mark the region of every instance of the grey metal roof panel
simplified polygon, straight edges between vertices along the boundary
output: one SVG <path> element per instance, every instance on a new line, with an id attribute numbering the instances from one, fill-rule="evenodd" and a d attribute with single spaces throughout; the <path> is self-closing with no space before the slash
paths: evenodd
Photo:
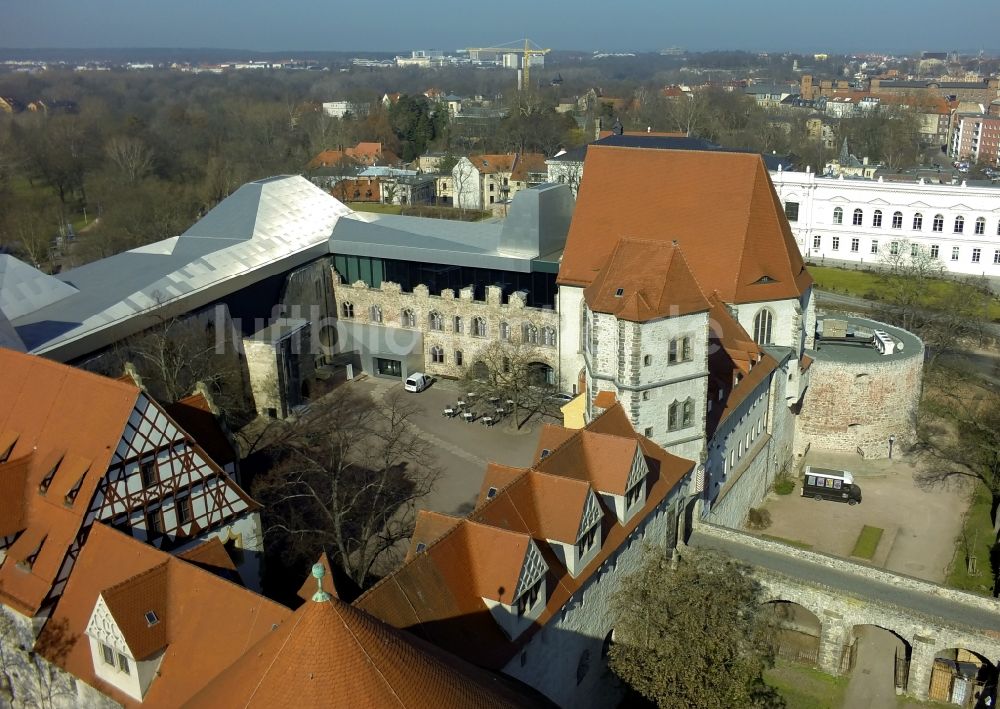
<path id="1" fill-rule="evenodd" d="M 54 277 L 48 275 L 8 254 L 0 254 L 0 310 L 7 319 L 13 320 L 25 314 L 59 301 L 74 294 L 76 289 Z"/>

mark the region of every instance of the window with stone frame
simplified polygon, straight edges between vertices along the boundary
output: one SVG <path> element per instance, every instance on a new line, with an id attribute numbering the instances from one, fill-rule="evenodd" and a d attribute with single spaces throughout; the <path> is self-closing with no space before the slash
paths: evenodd
<path id="1" fill-rule="evenodd" d="M 897 211 L 893 213 L 892 220 L 892 229 L 902 229 L 903 216 L 901 211 Z"/>
<path id="2" fill-rule="evenodd" d="M 533 345 L 538 344 L 538 329 L 531 323 L 527 322 L 522 325 L 522 342 L 525 344 L 529 344 Z"/>
<path id="3" fill-rule="evenodd" d="M 843 224 L 843 209 L 840 207 L 836 207 L 833 212 L 833 224 L 838 225 Z"/>
<path id="4" fill-rule="evenodd" d="M 370 321 L 374 323 L 382 323 L 383 319 L 382 310 L 379 305 L 372 305 L 370 308 Z"/>
<path id="5" fill-rule="evenodd" d="M 510 337 L 510 328 L 509 324 L 505 321 L 501 321 L 499 325 L 499 333 L 500 339 L 505 341 L 509 341 Z"/>
<path id="6" fill-rule="evenodd" d="M 857 226 L 861 226 L 863 223 L 863 210 L 859 208 L 856 208 L 853 213 L 853 225 Z"/>
<path id="7" fill-rule="evenodd" d="M 785 214 L 789 222 L 795 222 L 798 220 L 799 210 L 799 202 L 785 202 Z"/>
<path id="8" fill-rule="evenodd" d="M 458 366 L 463 366 L 463 362 L 464 358 L 462 350 L 455 350 L 454 355 L 455 364 Z"/>
<path id="9" fill-rule="evenodd" d="M 772 340 L 772 330 L 773 316 L 770 310 L 765 308 L 760 310 L 756 315 L 754 319 L 754 341 L 759 344 L 771 344 Z"/>
<path id="10" fill-rule="evenodd" d="M 682 427 L 686 428 L 694 425 L 694 399 L 688 398 L 684 403 L 682 409 Z"/>
<path id="11" fill-rule="evenodd" d="M 875 210 L 873 213 L 873 221 L 872 226 L 878 228 L 882 226 L 882 210 Z"/>
<path id="12" fill-rule="evenodd" d="M 668 431 L 673 431 L 679 429 L 679 420 L 681 405 L 679 401 L 673 401 L 668 408 L 668 416 L 667 427 Z"/>
<path id="13" fill-rule="evenodd" d="M 436 345 L 431 347 L 431 359 L 432 363 L 437 364 L 444 364 L 444 351 L 442 347 Z"/>
<path id="14" fill-rule="evenodd" d="M 922 223 L 923 219 L 922 214 L 918 212 L 914 214 L 912 226 L 913 230 L 920 231 L 922 228 Z"/>
<path id="15" fill-rule="evenodd" d="M 462 334 L 464 331 L 464 327 L 463 320 L 461 316 L 456 315 L 453 319 L 453 329 L 454 333 L 458 334 Z"/>
<path id="16" fill-rule="evenodd" d="M 964 217 L 960 216 L 956 216 L 954 221 L 953 232 L 959 234 L 964 232 Z"/>
<path id="17" fill-rule="evenodd" d="M 473 336 L 482 338 L 487 336 L 487 324 L 485 318 L 481 317 L 474 317 L 472 323 L 472 334 Z"/>
<path id="18" fill-rule="evenodd" d="M 350 302 L 346 301 L 341 304 L 341 317 L 345 319 L 354 319 L 354 305 Z"/>
<path id="19" fill-rule="evenodd" d="M 541 341 L 542 345 L 555 348 L 557 335 L 555 329 L 551 327 L 546 326 L 541 329 Z"/>
<path id="20" fill-rule="evenodd" d="M 986 220 L 982 217 L 978 217 L 975 223 L 975 235 L 985 235 Z"/>
<path id="21" fill-rule="evenodd" d="M 668 364 L 676 364 L 678 361 L 678 341 L 676 338 L 672 338 L 668 344 Z"/>
<path id="22" fill-rule="evenodd" d="M 404 309 L 401 314 L 401 322 L 403 327 L 410 328 L 416 328 L 416 316 L 413 310 L 409 309 Z"/>
<path id="23" fill-rule="evenodd" d="M 692 360 L 692 345 L 691 338 L 687 336 L 681 338 L 680 345 L 680 353 L 679 351 L 680 360 L 686 362 Z"/>
<path id="24" fill-rule="evenodd" d="M 443 331 L 443 317 L 440 313 L 436 311 L 432 311 L 429 315 L 429 326 L 432 331 Z"/>
<path id="25" fill-rule="evenodd" d="M 932 224 L 932 232 L 942 232 L 943 228 L 944 220 L 942 214 L 938 214 L 934 216 Z"/>

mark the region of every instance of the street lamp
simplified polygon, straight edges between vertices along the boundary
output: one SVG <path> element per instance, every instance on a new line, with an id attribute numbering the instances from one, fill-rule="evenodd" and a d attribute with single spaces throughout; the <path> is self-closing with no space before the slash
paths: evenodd
<path id="1" fill-rule="evenodd" d="M 892 459 L 893 446 L 895 441 L 895 435 L 890 435 L 888 439 L 889 449 L 888 448 L 889 455 L 889 459 Z"/>

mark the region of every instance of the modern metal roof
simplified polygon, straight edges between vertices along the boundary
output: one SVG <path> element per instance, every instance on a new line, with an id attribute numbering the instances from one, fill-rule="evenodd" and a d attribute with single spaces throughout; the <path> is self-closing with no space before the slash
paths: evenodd
<path id="1" fill-rule="evenodd" d="M 51 299 L 41 307 L 8 316 L 29 351 L 66 361 L 87 354 L 145 328 L 153 314 L 168 316 L 198 308 L 242 288 L 259 279 L 282 272 L 327 253 L 328 238 L 338 218 L 352 214 L 351 210 L 300 176 L 282 176 L 245 184 L 179 237 L 174 237 L 81 266 L 53 277 L 73 292 L 57 300 Z"/>
<path id="2" fill-rule="evenodd" d="M 525 190 L 515 196 L 506 221 L 467 222 L 387 215 L 356 213 L 301 176 L 281 176 L 249 183 L 238 189 L 183 234 L 119 254 L 50 277 L 8 255 L 0 258 L 0 326 L 8 321 L 12 327 L 0 327 L 0 345 L 42 354 L 60 361 L 70 361 L 92 353 L 143 330 L 162 319 L 194 311 L 271 276 L 281 275 L 312 260 L 336 253 L 531 272 L 533 259 L 562 247 L 572 213 L 572 198 L 566 186 L 545 185 Z"/>

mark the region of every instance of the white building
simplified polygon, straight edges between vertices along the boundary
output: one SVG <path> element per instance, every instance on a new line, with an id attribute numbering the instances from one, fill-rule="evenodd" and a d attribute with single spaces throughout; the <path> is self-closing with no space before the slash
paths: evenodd
<path id="1" fill-rule="evenodd" d="M 915 182 L 887 182 L 879 180 L 828 178 L 801 172 L 775 172 L 771 177 L 803 257 L 813 261 L 832 259 L 876 265 L 888 250 L 903 248 L 918 248 L 938 259 L 949 272 L 975 275 L 1000 276 L 1000 186 L 941 185 L 919 180 Z"/>

